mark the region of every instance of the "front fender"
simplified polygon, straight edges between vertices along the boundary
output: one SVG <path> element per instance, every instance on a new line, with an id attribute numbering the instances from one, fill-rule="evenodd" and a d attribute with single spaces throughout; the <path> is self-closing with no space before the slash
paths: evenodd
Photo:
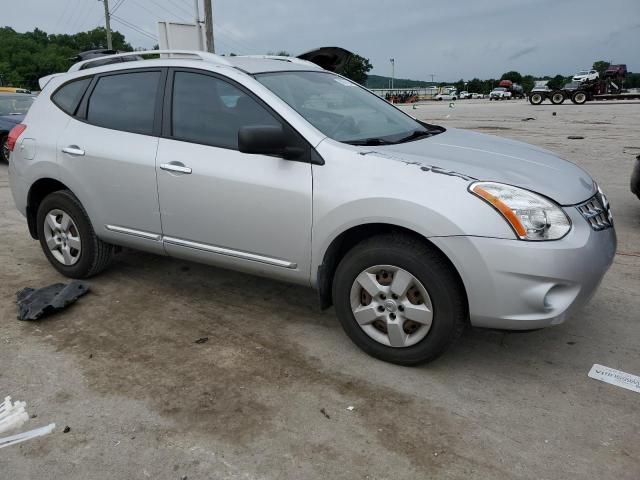
<path id="1" fill-rule="evenodd" d="M 440 169 L 435 165 L 430 168 L 377 155 L 367 155 L 357 149 L 350 151 L 341 144 L 325 141 L 318 146 L 319 152 L 325 160 L 325 165 L 313 167 L 313 216 L 311 274 L 312 282 L 328 248 L 339 235 L 356 226 L 373 223 L 399 226 L 412 231 L 426 238 L 434 237 L 467 235 L 511 239 L 515 238 L 511 229 L 501 216 L 489 205 L 468 192 L 468 186 L 473 180 L 461 174 Z"/>

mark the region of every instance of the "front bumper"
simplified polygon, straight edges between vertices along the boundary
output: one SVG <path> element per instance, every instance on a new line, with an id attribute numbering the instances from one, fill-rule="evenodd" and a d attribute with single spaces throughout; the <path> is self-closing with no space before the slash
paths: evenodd
<path id="1" fill-rule="evenodd" d="M 617 240 L 614 228 L 595 232 L 574 206 L 566 209 L 574 228 L 562 239 L 554 241 L 532 242 L 481 237 L 439 237 L 431 239 L 450 259 L 459 272 L 466 289 L 472 326 L 518 330 L 534 329 L 562 323 L 573 312 L 585 304 L 595 292 L 614 258 Z"/>

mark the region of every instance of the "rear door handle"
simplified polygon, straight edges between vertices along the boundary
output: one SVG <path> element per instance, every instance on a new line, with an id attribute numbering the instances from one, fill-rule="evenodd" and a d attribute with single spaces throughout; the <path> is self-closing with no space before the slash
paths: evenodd
<path id="1" fill-rule="evenodd" d="M 192 169 L 179 162 L 172 162 L 170 163 L 166 163 L 159 165 L 162 170 L 186 174 L 192 174 Z"/>
<path id="2" fill-rule="evenodd" d="M 77 146 L 78 145 L 71 145 L 66 147 L 62 148 L 62 152 L 74 156 L 83 156 L 85 155 L 85 151 Z"/>

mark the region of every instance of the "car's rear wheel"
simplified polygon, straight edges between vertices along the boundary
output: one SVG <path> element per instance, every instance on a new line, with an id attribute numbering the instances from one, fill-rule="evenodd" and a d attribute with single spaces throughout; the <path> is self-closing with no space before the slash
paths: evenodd
<path id="1" fill-rule="evenodd" d="M 333 298 L 338 317 L 345 331 L 355 344 L 370 355 L 389 362 L 405 365 L 411 365 L 432 360 L 442 354 L 461 334 L 466 323 L 466 304 L 464 292 L 454 271 L 441 253 L 414 238 L 396 235 L 383 235 L 366 240 L 348 252 L 336 269 L 333 285 Z"/>
<path id="2" fill-rule="evenodd" d="M 38 237 L 42 248 L 47 258 L 54 268 L 64 275 L 73 278 L 85 278 L 95 275 L 108 266 L 113 253 L 113 247 L 98 238 L 84 209 L 78 199 L 68 189 L 52 193 L 45 197 L 38 208 L 37 221 Z"/>
<path id="3" fill-rule="evenodd" d="M 0 161 L 8 163 L 10 151 L 7 145 L 7 136 L 0 136 Z"/>
<path id="4" fill-rule="evenodd" d="M 556 105 L 562 104 L 565 100 L 566 98 L 564 93 L 560 91 L 556 91 L 552 93 L 551 98 L 551 102 Z"/>
<path id="5" fill-rule="evenodd" d="M 582 91 L 577 91 L 575 92 L 574 92 L 571 98 L 571 101 L 575 104 L 581 105 L 585 103 L 586 102 L 588 98 L 586 93 Z"/>

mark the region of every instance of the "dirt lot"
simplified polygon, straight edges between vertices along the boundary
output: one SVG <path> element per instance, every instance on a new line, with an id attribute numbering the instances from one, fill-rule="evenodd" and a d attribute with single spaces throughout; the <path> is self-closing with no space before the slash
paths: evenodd
<path id="1" fill-rule="evenodd" d="M 0 394 L 28 401 L 32 428 L 54 421 L 59 427 L 50 436 L 0 451 L 0 479 L 328 479 L 504 478 L 509 479 L 640 479 L 640 425 L 639 394 L 587 378 L 587 373 L 594 362 L 640 375 L 640 201 L 629 193 L 628 180 L 634 155 L 640 154 L 640 104 L 607 103 L 534 107 L 523 102 L 465 101 L 450 109 L 447 102 L 426 104 L 410 110 L 416 117 L 449 127 L 462 127 L 526 141 L 550 149 L 587 168 L 610 197 L 617 223 L 619 252 L 597 295 L 586 308 L 562 326 L 523 334 L 470 329 L 454 349 L 433 364 L 417 368 L 403 368 L 378 362 L 357 350 L 341 331 L 332 311 L 320 313 L 313 291 L 217 269 L 131 252 L 120 255 L 111 270 L 91 281 L 93 292 L 63 314 L 33 324 L 16 321 L 15 292 L 24 286 L 42 286 L 64 279 L 49 266 L 37 243 L 29 238 L 25 221 L 13 208 L 5 166 L 0 166 Z M 584 140 L 567 140 L 568 135 L 584 135 Z M 202 336 L 210 339 L 205 343 L 193 343 Z"/>

